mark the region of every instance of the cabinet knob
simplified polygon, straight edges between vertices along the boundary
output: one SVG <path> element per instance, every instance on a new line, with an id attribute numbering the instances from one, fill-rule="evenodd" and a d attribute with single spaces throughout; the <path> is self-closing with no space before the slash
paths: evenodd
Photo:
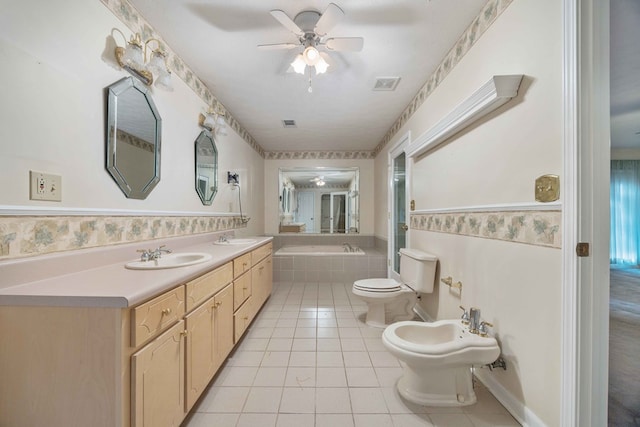
<path id="1" fill-rule="evenodd" d="M 247 262 L 243 262 L 242 266 L 243 264 L 243 267 L 245 267 L 249 264 Z"/>
<path id="2" fill-rule="evenodd" d="M 244 287 L 241 289 L 246 290 L 248 289 L 248 287 Z"/>
<path id="3" fill-rule="evenodd" d="M 248 316 L 244 316 L 243 318 L 244 320 L 248 320 Z"/>
<path id="4" fill-rule="evenodd" d="M 222 305 L 222 302 L 218 302 L 220 301 L 216 302 L 215 302 L 213 307 L 214 309 Z"/>
<path id="5" fill-rule="evenodd" d="M 167 309 L 163 309 L 161 312 L 162 315 L 165 316 L 169 315 L 171 312 L 171 308 L 165 308 Z"/>
<path id="6" fill-rule="evenodd" d="M 184 330 L 180 332 L 180 336 L 182 337 L 186 337 L 188 335 L 188 331 L 186 330 Z"/>

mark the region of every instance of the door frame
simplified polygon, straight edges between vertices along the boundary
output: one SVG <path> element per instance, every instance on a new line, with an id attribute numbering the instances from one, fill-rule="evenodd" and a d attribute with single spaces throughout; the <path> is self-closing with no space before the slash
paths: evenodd
<path id="1" fill-rule="evenodd" d="M 393 209 L 395 197 L 395 193 L 393 181 L 393 160 L 399 155 L 404 152 L 411 142 L 411 132 L 408 131 L 392 146 L 388 153 L 387 166 L 388 196 L 387 204 L 388 208 L 387 245 L 387 277 L 399 280 L 399 275 L 393 269 L 393 263 L 392 258 L 395 245 L 394 232 L 394 227 L 396 222 L 395 213 Z M 406 225 L 410 223 L 410 209 L 409 211 L 411 196 L 411 166 L 413 161 L 407 155 L 405 158 L 405 200 L 406 204 L 405 209 L 406 216 L 405 221 Z M 406 233 L 406 246 L 410 248 L 410 232 Z"/>
<path id="2" fill-rule="evenodd" d="M 561 425 L 586 427 L 607 425 L 608 385 L 609 258 L 609 162 L 610 158 L 609 75 L 609 0 L 563 0 L 563 85 L 564 157 L 563 171 L 564 189 L 562 202 L 563 210 L 563 234 L 562 255 L 563 259 L 561 364 Z M 587 257 L 577 258 L 575 249 L 578 242 L 590 243 L 591 254 Z"/>
<path id="3" fill-rule="evenodd" d="M 303 194 L 307 195 L 310 194 L 311 196 L 311 203 L 312 207 L 311 212 L 312 216 L 310 220 L 312 225 L 311 227 L 306 229 L 306 231 L 311 233 L 315 233 L 315 201 L 316 195 L 314 191 L 303 191 L 305 190 L 297 192 L 297 200 L 298 200 L 296 212 L 296 222 L 300 222 L 299 211 L 300 213 L 300 196 Z"/>

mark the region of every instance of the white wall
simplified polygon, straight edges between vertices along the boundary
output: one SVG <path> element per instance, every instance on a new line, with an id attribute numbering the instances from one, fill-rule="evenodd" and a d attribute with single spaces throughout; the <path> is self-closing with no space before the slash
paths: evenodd
<path id="1" fill-rule="evenodd" d="M 105 169 L 105 137 L 106 103 L 104 88 L 129 74 L 112 68 L 101 60 L 106 38 L 114 27 L 121 29 L 127 37 L 132 33 L 99 1 L 66 0 L 62 2 L 4 2 L 0 16 L 0 77 L 4 83 L 0 91 L 0 181 L 8 183 L 0 194 L 0 206 L 15 206 L 112 209 L 140 211 L 168 211 L 210 214 L 237 211 L 237 191 L 232 192 L 226 184 L 226 170 L 239 172 L 243 191 L 243 208 L 252 218 L 246 233 L 263 233 L 263 159 L 230 128 L 228 136 L 218 137 L 220 188 L 212 207 L 203 206 L 195 191 L 194 172 L 194 142 L 200 131 L 197 124 L 198 114 L 206 109 L 206 104 L 174 74 L 174 92 L 154 90 L 152 95 L 162 119 L 162 148 L 161 181 L 146 200 L 132 200 L 125 197 Z M 28 177 L 30 169 L 62 175 L 62 203 L 29 201 Z"/>
<path id="2" fill-rule="evenodd" d="M 297 160 L 266 160 L 264 168 L 265 208 L 265 234 L 270 235 L 278 234 L 279 216 L 279 168 L 306 167 L 316 167 L 320 166 L 331 167 L 359 167 L 359 174 L 360 188 L 359 192 L 360 230 L 360 235 L 373 235 L 374 227 L 374 161 L 369 159 L 365 160 L 360 159 L 354 160 L 337 159 L 331 160 L 320 159 L 308 160 L 295 159 Z"/>
<path id="3" fill-rule="evenodd" d="M 494 75 L 525 74 L 518 97 L 508 104 L 449 140 L 445 145 L 418 159 L 412 165 L 412 196 L 418 210 L 524 203 L 534 203 L 534 179 L 543 174 L 562 174 L 562 11 L 560 3 L 552 0 L 519 0 L 513 2 L 471 49 L 375 159 L 375 235 L 387 238 L 387 157 L 389 149 L 410 130 L 413 140 L 429 129 Z M 440 262 L 440 277 L 450 276 L 464 284 L 461 296 L 444 286 L 436 286 L 436 290 L 423 298 L 421 305 L 431 316 L 439 319 L 459 317 L 458 305 L 480 307 L 482 318 L 494 324 L 493 331 L 498 339 L 508 366 L 507 371 L 494 371 L 488 376 L 503 387 L 524 408 L 547 425 L 560 425 L 560 343 L 561 253 L 558 249 L 450 234 L 410 230 L 411 246 L 437 255 Z"/>

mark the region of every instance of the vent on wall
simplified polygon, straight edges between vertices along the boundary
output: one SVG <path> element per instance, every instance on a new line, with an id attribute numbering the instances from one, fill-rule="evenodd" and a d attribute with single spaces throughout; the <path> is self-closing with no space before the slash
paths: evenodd
<path id="1" fill-rule="evenodd" d="M 295 122 L 295 120 L 290 120 L 284 119 L 286 120 L 282 120 L 283 127 L 286 128 L 296 128 L 297 126 Z"/>
<path id="2" fill-rule="evenodd" d="M 394 91 L 400 81 L 400 77 L 378 77 L 375 82 L 373 89 L 375 91 Z"/>

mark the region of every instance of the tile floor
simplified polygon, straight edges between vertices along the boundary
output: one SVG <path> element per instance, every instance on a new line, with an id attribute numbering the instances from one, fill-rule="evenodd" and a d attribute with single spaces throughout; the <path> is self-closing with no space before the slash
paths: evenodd
<path id="1" fill-rule="evenodd" d="M 383 330 L 368 327 L 364 322 L 365 305 L 350 293 L 351 284 L 276 283 L 271 296 L 236 349 L 232 354 L 183 426 L 190 427 L 287 427 L 361 427 L 388 427 L 437 426 L 474 427 L 520 426 L 515 420 L 480 383 L 476 383 L 477 404 L 462 408 L 446 408 L 424 407 L 404 401 L 398 394 L 395 384 L 402 371 L 398 360 L 385 350 L 380 337 Z"/>

